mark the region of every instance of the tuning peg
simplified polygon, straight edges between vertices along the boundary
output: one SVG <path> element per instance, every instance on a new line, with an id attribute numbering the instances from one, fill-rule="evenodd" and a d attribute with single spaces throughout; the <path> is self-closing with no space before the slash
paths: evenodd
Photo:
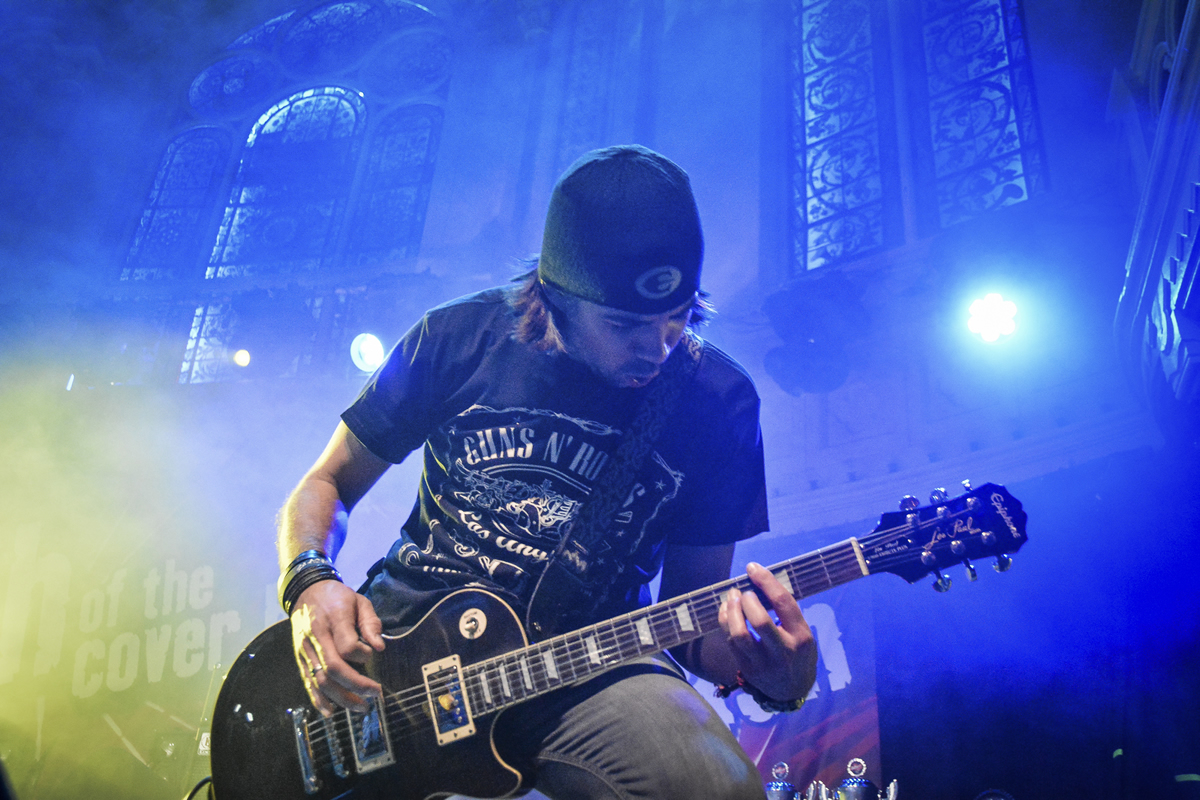
<path id="1" fill-rule="evenodd" d="M 1000 573 L 1006 572 L 1011 569 L 1013 562 L 1011 556 L 1004 554 L 1000 554 L 996 556 L 996 563 L 993 568 Z"/>
<path id="2" fill-rule="evenodd" d="M 969 479 L 961 480 L 961 485 L 965 491 L 970 492 L 972 489 L 971 483 Z"/>
<path id="3" fill-rule="evenodd" d="M 901 511 L 912 511 L 917 509 L 920 505 L 919 499 L 912 495 L 904 495 L 901 500 L 899 506 Z"/>
<path id="4" fill-rule="evenodd" d="M 966 569 L 968 575 L 968 579 L 973 582 L 978 580 L 977 570 L 969 560 L 965 559 L 964 558 L 963 563 Z"/>
<path id="5" fill-rule="evenodd" d="M 937 505 L 945 502 L 949 496 L 945 488 L 935 488 L 930 495 L 930 501 L 931 505 Z"/>
<path id="6" fill-rule="evenodd" d="M 935 570 L 937 578 L 932 585 L 935 590 L 941 593 L 945 593 L 950 589 L 951 583 L 951 579 L 940 572 L 940 570 Z"/>

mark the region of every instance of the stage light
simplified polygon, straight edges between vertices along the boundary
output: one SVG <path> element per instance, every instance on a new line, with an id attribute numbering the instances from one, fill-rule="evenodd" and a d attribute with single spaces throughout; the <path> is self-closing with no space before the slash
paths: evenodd
<path id="1" fill-rule="evenodd" d="M 233 357 L 234 363 L 240 367 L 245 367 L 249 365 L 251 358 L 249 351 L 245 349 L 241 349 L 236 351 Z"/>
<path id="2" fill-rule="evenodd" d="M 975 300 L 969 308 L 970 316 L 968 327 L 970 331 L 977 334 L 986 342 L 995 342 L 1002 336 L 1012 335 L 1016 328 L 1015 317 L 1018 307 L 1010 300 L 1004 300 L 999 293 L 988 293 L 984 298 Z"/>
<path id="3" fill-rule="evenodd" d="M 384 349 L 382 344 L 376 336 L 368 333 L 362 333 L 355 337 L 351 345 L 351 357 L 356 367 L 363 372 L 372 372 L 384 361 Z"/>

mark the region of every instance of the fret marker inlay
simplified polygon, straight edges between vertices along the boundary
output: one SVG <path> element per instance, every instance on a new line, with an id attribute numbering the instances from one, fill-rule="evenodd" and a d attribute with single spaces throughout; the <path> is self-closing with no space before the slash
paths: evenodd
<path id="1" fill-rule="evenodd" d="M 796 594 L 791 583 L 790 578 L 786 569 L 783 569 L 773 574 L 774 576 L 787 591 L 790 594 L 794 595 Z"/>
<path id="2" fill-rule="evenodd" d="M 654 644 L 654 640 L 650 630 L 648 622 L 645 618 L 640 618 L 635 624 L 638 635 L 639 641 L 644 645 L 650 646 Z"/>
<path id="3" fill-rule="evenodd" d="M 680 628 L 684 631 L 693 631 L 694 627 L 691 615 L 686 604 L 682 604 L 674 608 Z"/>
<path id="4" fill-rule="evenodd" d="M 596 641 L 594 636 L 589 636 L 584 639 L 589 660 L 593 663 L 598 665 L 602 664 L 602 662 L 597 645 Z"/>
<path id="5" fill-rule="evenodd" d="M 503 692 L 505 696 L 512 697 L 512 693 L 505 666 L 502 663 L 499 668 L 499 673 Z"/>
<path id="6" fill-rule="evenodd" d="M 519 664 L 525 687 L 528 689 L 532 689 L 533 685 L 526 657 L 521 657 L 519 660 Z"/>
<path id="7" fill-rule="evenodd" d="M 543 659 L 546 669 L 547 674 L 551 680 L 559 680 L 559 674 L 557 670 L 555 659 L 551 650 L 547 650 L 543 652 Z"/>

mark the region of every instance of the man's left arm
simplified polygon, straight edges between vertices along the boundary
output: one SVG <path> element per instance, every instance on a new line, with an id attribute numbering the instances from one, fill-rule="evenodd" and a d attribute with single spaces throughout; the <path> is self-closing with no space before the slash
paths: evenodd
<path id="1" fill-rule="evenodd" d="M 735 683 L 739 671 L 744 680 L 772 699 L 784 701 L 805 698 L 816 679 L 817 649 L 810 629 L 795 599 L 765 567 L 752 563 L 746 566 L 749 578 L 768 600 L 765 606 L 755 592 L 730 592 L 719 613 L 720 631 L 670 651 L 687 670 L 712 683 L 727 686 Z M 660 601 L 721 582 L 729 577 L 734 550 L 733 544 L 710 546 L 669 545 L 664 560 L 659 597 Z M 770 616 L 773 610 L 779 622 Z"/>

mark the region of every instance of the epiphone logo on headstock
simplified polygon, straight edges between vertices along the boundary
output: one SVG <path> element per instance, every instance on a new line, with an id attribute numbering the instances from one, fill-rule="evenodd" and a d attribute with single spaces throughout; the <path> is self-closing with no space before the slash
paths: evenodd
<path id="1" fill-rule="evenodd" d="M 1003 496 L 998 493 L 993 493 L 990 498 L 993 505 L 999 515 L 1003 518 L 1014 538 L 1020 538 L 1020 534 L 1009 515 L 1005 505 Z"/>

